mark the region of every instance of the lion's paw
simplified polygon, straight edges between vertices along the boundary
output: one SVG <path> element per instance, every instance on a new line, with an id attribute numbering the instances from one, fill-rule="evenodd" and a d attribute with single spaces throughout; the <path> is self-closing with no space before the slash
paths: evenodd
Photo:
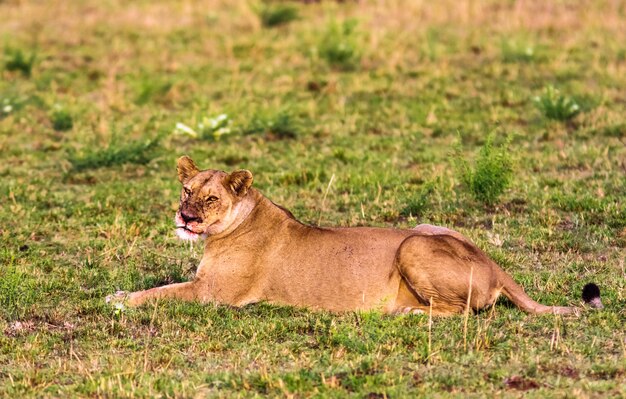
<path id="1" fill-rule="evenodd" d="M 423 314 L 427 313 L 423 310 L 415 307 L 406 306 L 408 307 L 403 307 L 398 309 L 396 312 L 398 314 Z"/>
<path id="2" fill-rule="evenodd" d="M 128 301 L 129 293 L 126 291 L 117 291 L 116 293 L 108 295 L 105 299 L 105 302 L 112 305 L 117 308 L 121 307 L 119 305 L 124 306 L 124 303 Z"/>

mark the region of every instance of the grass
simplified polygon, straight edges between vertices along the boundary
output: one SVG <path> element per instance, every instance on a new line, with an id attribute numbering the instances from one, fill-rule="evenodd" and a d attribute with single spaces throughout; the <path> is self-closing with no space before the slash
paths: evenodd
<path id="1" fill-rule="evenodd" d="M 91 169 L 95 169 L 125 164 L 145 164 L 151 161 L 157 154 L 160 142 L 160 138 L 155 138 L 136 140 L 127 142 L 123 142 L 119 138 L 109 143 L 103 148 L 96 145 L 91 146 L 82 153 L 72 153 L 68 159 L 72 167 L 72 171 L 75 172 Z"/>
<path id="2" fill-rule="evenodd" d="M 13 113 L 17 111 L 24 106 L 25 99 L 9 91 L 0 96 L 0 119 L 7 117 Z"/>
<path id="3" fill-rule="evenodd" d="M 134 102 L 139 105 L 144 105 L 150 102 L 162 101 L 166 101 L 167 96 L 173 85 L 171 81 L 162 80 L 151 75 L 146 76 L 141 76 L 138 81 L 137 86 L 137 95 Z"/>
<path id="4" fill-rule="evenodd" d="M 10 259 L 1 272 L 0 277 L 0 288 L 3 294 L 1 298 L 2 314 L 7 320 L 16 319 L 24 316 L 28 307 L 32 306 L 35 297 L 34 292 L 36 289 L 33 279 L 28 275 L 18 270 L 12 265 Z"/>
<path id="5" fill-rule="evenodd" d="M 259 17 L 263 26 L 269 28 L 275 27 L 287 24 L 298 19 L 298 8 L 292 4 L 284 4 L 280 3 L 276 4 L 268 3 L 270 4 L 264 4 L 258 11 Z"/>
<path id="6" fill-rule="evenodd" d="M 408 203 L 402 211 L 401 214 L 402 216 L 411 217 L 419 217 L 425 215 L 427 211 L 430 204 L 429 203 L 430 198 L 436 189 L 436 182 L 430 181 L 425 183 L 421 186 L 419 190 L 416 190 L 415 194 L 410 198 Z"/>
<path id="7" fill-rule="evenodd" d="M 508 40 L 503 40 L 501 44 L 502 61 L 505 63 L 529 63 L 534 62 L 540 59 L 537 53 L 537 50 L 534 45 L 522 41 Z"/>
<path id="8" fill-rule="evenodd" d="M 34 52 L 29 55 L 26 54 L 22 49 L 18 48 L 14 49 L 10 48 L 5 48 L 5 68 L 7 71 L 18 72 L 22 73 L 26 77 L 30 77 L 34 64 L 36 60 L 36 53 Z"/>
<path id="9" fill-rule="evenodd" d="M 361 51 L 359 39 L 359 34 L 357 30 L 358 21 L 355 19 L 350 19 L 340 22 L 331 19 L 326 27 L 326 31 L 321 36 L 318 46 L 319 56 L 326 61 L 328 65 L 339 70 L 347 71 L 352 70 L 357 68 L 361 57 Z"/>
<path id="10" fill-rule="evenodd" d="M 473 168 L 465 160 L 462 155 L 457 154 L 457 166 L 459 175 L 459 179 L 467 188 L 475 199 L 487 205 L 494 205 L 511 183 L 513 175 L 513 162 L 510 155 L 511 147 L 505 143 L 498 146 L 493 146 L 494 135 L 489 135 L 484 145 L 480 150 L 479 154 Z"/>
<path id="11" fill-rule="evenodd" d="M 251 2 L 172 2 L 53 2 L 0 2 L 0 36 L 5 49 L 20 49 L 23 67 L 15 68 L 16 53 L 0 52 L 0 380 L 0 397 L 277 397 L 486 397 L 626 397 L 625 285 L 626 209 L 624 104 L 626 31 L 621 3 L 468 2 L 355 2 L 288 3 L 299 15 L 285 27 L 266 29 Z M 501 299 L 493 311 L 430 321 L 426 315 L 388 316 L 372 312 L 334 314 L 261 304 L 244 308 L 163 301 L 140 309 L 113 309 L 103 299 L 117 290 L 136 290 L 192 279 L 203 250 L 176 240 L 171 221 L 179 196 L 174 160 L 185 153 L 205 168 L 252 170 L 257 188 L 306 223 L 343 226 L 371 225 L 409 228 L 423 222 L 455 228 L 475 241 L 537 299 L 550 304 L 579 305 L 582 286 L 592 280 L 601 286 L 606 310 L 584 312 L 580 317 L 528 316 Z M 474 197 L 455 166 L 457 157 L 466 161 L 475 175 L 498 176 L 496 163 L 478 172 L 489 131 L 496 137 L 511 136 L 506 154 L 516 161 L 508 187 L 487 207 Z M 533 99 L 551 85 L 561 91 L 546 103 L 565 119 L 553 121 Z M 179 122 L 198 134 L 174 134 Z M 570 117 L 568 98 L 584 110 Z M 55 116 L 55 103 L 66 113 Z M 500 152 L 496 139 L 491 154 Z"/>
<path id="12" fill-rule="evenodd" d="M 67 110 L 61 107 L 55 107 L 50 116 L 50 121 L 51 119 L 53 129 L 57 131 L 66 131 L 72 129 L 73 125 L 73 121 L 72 116 Z"/>
<path id="13" fill-rule="evenodd" d="M 269 111 L 265 110 L 257 112 L 240 130 L 241 133 L 246 135 L 261 134 L 268 138 L 281 139 L 292 139 L 297 137 L 301 129 L 301 123 L 291 110 L 287 109 L 283 109 L 276 111 Z"/>

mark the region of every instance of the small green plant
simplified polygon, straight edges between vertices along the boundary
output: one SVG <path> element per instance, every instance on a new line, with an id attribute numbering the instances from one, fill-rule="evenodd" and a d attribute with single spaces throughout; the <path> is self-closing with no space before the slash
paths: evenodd
<path id="1" fill-rule="evenodd" d="M 331 67 L 346 71 L 356 69 L 361 58 L 361 52 L 359 44 L 359 36 L 356 31 L 357 21 L 352 19 L 339 23 L 335 21 L 330 22 L 318 45 L 319 51 L 319 56 L 327 62 Z"/>
<path id="2" fill-rule="evenodd" d="M 247 126 L 242 129 L 242 134 L 264 134 L 277 139 L 293 139 L 300 133 L 301 127 L 300 122 L 290 110 L 284 109 L 272 114 L 265 114 L 261 112 L 257 112 L 251 119 Z"/>
<path id="3" fill-rule="evenodd" d="M 150 77 L 145 77 L 139 80 L 138 87 L 138 94 L 134 101 L 138 105 L 144 105 L 150 102 L 164 98 L 172 87 L 172 82 L 158 78 Z"/>
<path id="4" fill-rule="evenodd" d="M 7 48 L 5 51 L 5 59 L 6 57 L 5 68 L 9 71 L 17 71 L 21 72 L 25 76 L 30 78 L 32 71 L 36 58 L 36 54 L 34 53 L 27 55 L 20 49 L 11 49 Z"/>
<path id="5" fill-rule="evenodd" d="M 547 86 L 542 94 L 533 98 L 533 101 L 538 109 L 546 118 L 561 121 L 566 121 L 571 119 L 581 112 L 581 107 L 573 98 L 563 95 L 556 89 L 552 86 Z"/>
<path id="6" fill-rule="evenodd" d="M 55 107 L 55 108 L 50 115 L 50 119 L 52 123 L 53 129 L 57 131 L 66 131 L 72 129 L 73 125 L 73 120 L 72 116 L 66 109 L 59 107 Z"/>
<path id="7" fill-rule="evenodd" d="M 502 61 L 506 63 L 527 63 L 532 62 L 537 60 L 537 54 L 535 48 L 531 45 L 508 40 L 504 40 L 501 44 Z"/>
<path id="8" fill-rule="evenodd" d="M 474 198 L 479 201 L 487 205 L 491 205 L 495 204 L 506 189 L 510 184 L 513 174 L 513 164 L 509 150 L 509 140 L 500 146 L 494 146 L 493 141 L 493 135 L 489 135 L 486 142 L 480 151 L 473 169 L 460 154 L 460 149 L 457 149 L 456 160 L 457 168 L 461 182 L 467 187 Z"/>
<path id="9" fill-rule="evenodd" d="M 258 11 L 259 17 L 263 26 L 270 28 L 286 24 L 299 18 L 298 10 L 294 5 L 288 4 L 264 4 Z"/>
<path id="10" fill-rule="evenodd" d="M 188 135 L 195 138 L 201 138 L 207 140 L 218 140 L 233 133 L 234 131 L 232 121 L 227 114 L 220 114 L 214 117 L 203 117 L 196 125 L 196 130 L 181 122 L 177 123 L 175 127 L 174 133 Z"/>
<path id="11" fill-rule="evenodd" d="M 70 162 L 74 171 L 80 171 L 90 169 L 95 169 L 129 163 L 134 164 L 146 164 L 156 157 L 158 148 L 160 147 L 161 136 L 156 136 L 158 137 L 145 140 L 137 140 L 126 143 L 120 143 L 118 139 L 112 140 L 105 149 L 90 148 L 82 154 L 70 154 L 68 159 Z"/>

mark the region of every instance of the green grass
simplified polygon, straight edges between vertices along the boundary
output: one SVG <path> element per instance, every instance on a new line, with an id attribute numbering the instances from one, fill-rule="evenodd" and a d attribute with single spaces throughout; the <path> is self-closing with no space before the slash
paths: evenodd
<path id="1" fill-rule="evenodd" d="M 338 70 L 349 71 L 357 68 L 361 57 L 361 49 L 359 40 L 360 36 L 357 30 L 358 21 L 354 18 L 340 22 L 333 20 L 329 21 L 324 32 L 321 36 L 318 46 L 319 56 L 326 61 L 328 65 Z"/>
<path id="2" fill-rule="evenodd" d="M 460 181 L 464 184 L 474 198 L 479 201 L 487 205 L 494 205 L 511 183 L 513 175 L 513 163 L 511 155 L 512 149 L 508 143 L 504 143 L 499 146 L 494 146 L 494 135 L 489 135 L 484 145 L 481 149 L 473 167 L 464 159 L 465 155 L 457 154 L 457 167 Z"/>
<path id="3" fill-rule="evenodd" d="M 0 33 L 4 50 L 0 57 L 0 397 L 440 397 L 626 397 L 625 298 L 626 205 L 624 95 L 626 30 L 615 4 L 608 2 L 553 4 L 547 10 L 538 2 L 449 2 L 326 2 L 296 5 L 298 17 L 283 27 L 269 29 L 260 20 L 257 3 L 243 2 L 140 2 L 124 5 L 113 2 L 0 2 Z M 465 333 L 462 316 L 432 321 L 422 316 L 387 316 L 373 312 L 338 315 L 263 304 L 236 310 L 227 306 L 164 302 L 138 309 L 117 310 L 105 304 L 105 296 L 118 290 L 137 290 L 192 279 L 203 249 L 177 241 L 171 226 L 179 195 L 174 161 L 186 153 L 205 168 L 252 170 L 257 188 L 307 223 L 342 226 L 370 225 L 409 228 L 423 222 L 453 227 L 472 239 L 518 280 L 533 297 L 550 304 L 577 305 L 583 284 L 595 280 L 602 289 L 606 310 L 584 312 L 581 317 L 527 316 L 501 299 L 493 310 L 470 316 Z M 486 207 L 476 199 L 456 167 L 457 158 L 466 161 L 474 175 L 502 182 L 498 162 L 479 167 L 490 131 L 496 138 L 511 136 L 503 155 L 516 161 L 508 186 Z M 179 122 L 197 134 L 180 134 Z M 559 93 L 546 94 L 545 87 L 558 87 Z M 497 192 L 482 180 L 488 196 Z M 499 154 L 498 138 L 490 149 Z M 573 115 L 572 101 L 582 109 Z"/>
<path id="4" fill-rule="evenodd" d="M 268 3 L 270 4 L 265 4 L 257 11 L 262 24 L 265 27 L 271 28 L 287 24 L 298 19 L 298 9 L 295 5 L 289 4 L 282 4 L 280 3 L 276 4 Z"/>
<path id="5" fill-rule="evenodd" d="M 292 139 L 297 137 L 301 130 L 302 123 L 292 111 L 288 109 L 284 109 L 276 111 L 260 111 L 254 114 L 250 120 L 240 129 L 240 133 L 248 135 L 263 135 L 267 138 L 280 139 Z"/>
<path id="6" fill-rule="evenodd" d="M 5 70 L 13 72 L 18 72 L 22 73 L 26 77 L 31 77 L 32 69 L 36 60 L 36 54 L 37 53 L 33 52 L 28 56 L 22 49 L 18 48 L 13 49 L 11 48 L 5 48 Z"/>
<path id="7" fill-rule="evenodd" d="M 50 121 L 51 119 L 53 129 L 57 131 L 65 131 L 70 130 L 73 126 L 73 119 L 71 114 L 65 109 L 61 107 L 55 107 L 50 116 Z"/>
<path id="8" fill-rule="evenodd" d="M 2 315 L 8 320 L 16 319 L 25 316 L 27 309 L 31 306 L 35 299 L 35 293 L 36 288 L 33 280 L 31 276 L 16 269 L 12 264 L 16 258 L 12 257 L 9 259 L 5 259 L 7 262 L 0 274 L 0 289 L 2 293 L 0 305 L 2 306 Z"/>
<path id="9" fill-rule="evenodd" d="M 528 63 L 535 62 L 541 59 L 537 52 L 536 46 L 535 46 L 524 41 L 508 40 L 503 40 L 501 44 L 501 51 L 502 61 L 505 63 Z"/>
<path id="10" fill-rule="evenodd" d="M 116 138 L 104 147 L 101 147 L 96 144 L 92 144 L 83 153 L 72 153 L 68 158 L 74 172 L 126 164 L 146 164 L 156 157 L 160 142 L 160 138 L 155 138 L 136 140 L 124 142 L 119 138 Z"/>

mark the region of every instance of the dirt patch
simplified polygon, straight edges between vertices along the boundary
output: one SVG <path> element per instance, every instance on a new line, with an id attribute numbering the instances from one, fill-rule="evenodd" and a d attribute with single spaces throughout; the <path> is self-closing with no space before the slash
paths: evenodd
<path id="1" fill-rule="evenodd" d="M 519 376 L 512 376 L 504 379 L 504 385 L 509 389 L 513 389 L 523 391 L 527 391 L 533 389 L 539 388 L 540 384 L 531 379 L 526 378 Z"/>

